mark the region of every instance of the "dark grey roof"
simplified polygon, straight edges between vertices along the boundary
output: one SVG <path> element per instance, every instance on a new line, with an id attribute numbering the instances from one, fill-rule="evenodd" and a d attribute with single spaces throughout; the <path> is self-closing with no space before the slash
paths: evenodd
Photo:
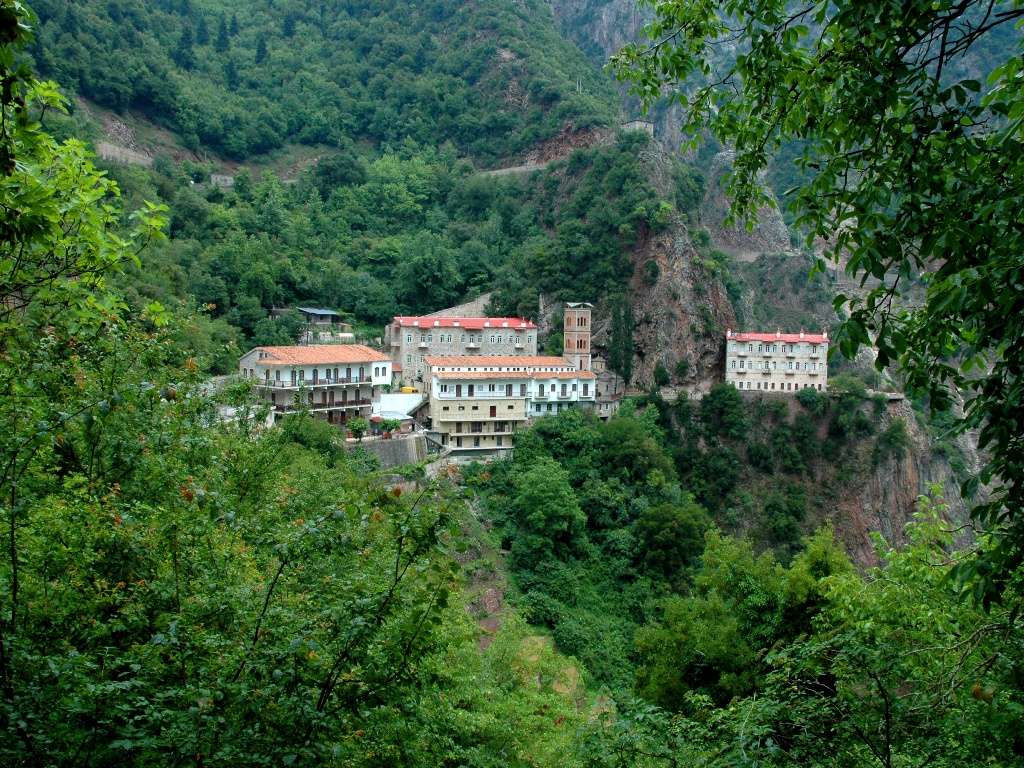
<path id="1" fill-rule="evenodd" d="M 339 313 L 329 309 L 321 308 L 301 307 L 297 307 L 297 311 L 313 314 L 322 315 L 339 316 Z"/>

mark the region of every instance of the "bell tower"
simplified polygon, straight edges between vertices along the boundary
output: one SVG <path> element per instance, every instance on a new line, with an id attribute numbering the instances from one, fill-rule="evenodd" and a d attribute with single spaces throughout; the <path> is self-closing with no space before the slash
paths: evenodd
<path id="1" fill-rule="evenodd" d="M 564 311 L 563 340 L 563 357 L 580 371 L 590 371 L 592 367 L 591 346 L 591 319 L 593 305 L 585 302 L 567 302 Z"/>

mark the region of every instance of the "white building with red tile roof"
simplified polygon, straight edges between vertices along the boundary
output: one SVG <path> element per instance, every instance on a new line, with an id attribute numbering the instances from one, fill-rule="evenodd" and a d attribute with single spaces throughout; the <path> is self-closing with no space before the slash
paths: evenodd
<path id="1" fill-rule="evenodd" d="M 827 371 L 828 339 L 827 333 L 743 332 L 726 331 L 726 382 L 744 391 L 791 393 L 808 388 L 827 391 Z"/>
<path id="2" fill-rule="evenodd" d="M 413 316 L 396 316 L 385 330 L 385 343 L 392 361 L 403 366 L 403 376 L 406 381 L 423 381 L 426 370 L 425 360 L 427 356 L 445 355 L 450 356 L 473 355 L 537 355 L 537 325 L 531 321 L 516 317 Z"/>
<path id="3" fill-rule="evenodd" d="M 382 388 L 392 383 L 392 363 L 390 357 L 363 345 L 310 345 L 306 346 L 271 346 L 257 347 L 242 356 L 239 363 L 240 374 L 253 382 L 254 387 L 270 406 L 274 421 L 304 404 L 313 414 L 334 424 L 342 425 L 356 417 L 370 417 L 373 400 L 378 399 Z"/>
<path id="4" fill-rule="evenodd" d="M 596 398 L 596 378 L 594 372 L 577 370 L 575 365 L 561 357 L 529 355 L 490 355 L 454 356 L 439 355 L 424 357 L 431 429 L 440 435 L 440 440 L 455 456 L 476 457 L 502 454 L 511 450 L 515 432 L 531 419 L 556 414 L 569 408 L 593 408 Z"/>

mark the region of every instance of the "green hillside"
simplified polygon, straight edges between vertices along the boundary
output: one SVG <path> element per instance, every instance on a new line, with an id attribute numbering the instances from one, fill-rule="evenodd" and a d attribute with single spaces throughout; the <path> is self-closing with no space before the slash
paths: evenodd
<path id="1" fill-rule="evenodd" d="M 33 5 L 41 24 L 31 51 L 41 71 L 70 90 L 115 110 L 135 109 L 178 132 L 188 147 L 207 147 L 228 158 L 242 160 L 292 142 L 341 146 L 357 140 L 378 146 L 411 140 L 428 145 L 452 144 L 485 163 L 516 154 L 559 131 L 567 122 L 579 127 L 609 123 L 615 116 L 615 97 L 607 79 L 555 31 L 548 3 L 537 0 L 522 2 L 434 0 L 420 3 L 385 0 L 358 2 L 309 2 L 305 0 L 246 0 L 237 3 L 212 0 L 94 0 L 70 3 L 59 0 L 40 0 Z"/>

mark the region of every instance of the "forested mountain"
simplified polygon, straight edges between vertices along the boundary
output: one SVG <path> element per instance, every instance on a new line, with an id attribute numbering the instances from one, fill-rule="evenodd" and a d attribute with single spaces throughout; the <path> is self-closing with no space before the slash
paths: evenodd
<path id="1" fill-rule="evenodd" d="M 415 3 L 397 1 L 217 0 L 113 0 L 101 2 L 42 0 L 33 5 L 41 23 L 32 50 L 41 71 L 75 92 L 118 111 L 134 108 L 176 131 L 188 147 L 205 147 L 240 161 L 291 142 L 339 147 L 357 141 L 396 145 L 407 139 L 433 147 L 450 140 L 459 150 L 485 163 L 513 155 L 558 132 L 567 121 L 579 127 L 609 123 L 616 117 L 609 82 L 555 32 L 547 2 L 506 3 L 495 0 L 471 3 L 443 0 Z"/>
<path id="2" fill-rule="evenodd" d="M 831 391 L 781 400 L 745 397 L 720 379 L 722 333 L 729 325 L 847 327 L 834 271 L 815 269 L 825 236 L 800 253 L 780 219 L 763 217 L 760 229 L 728 229 L 724 154 L 711 147 L 683 158 L 640 131 L 617 130 L 626 106 L 600 59 L 657 14 L 708 14 L 669 38 L 659 67 L 682 65 L 689 46 L 715 30 L 719 5 L 667 2 L 636 12 L 627 2 L 602 0 L 0 0 L 0 765 L 960 768 L 961 765 L 1024 766 L 1024 614 L 1021 566 L 997 548 L 1020 516 L 1000 490 L 1015 480 L 1012 454 L 1020 375 L 1003 368 L 1005 400 L 988 453 L 1002 451 L 995 473 L 963 436 L 962 409 L 919 385 L 903 400 L 871 389 L 900 386 L 903 368 L 832 359 Z M 394 312 L 426 312 L 492 290 L 495 310 L 535 316 L 543 299 L 595 301 L 601 328 L 594 341 L 633 387 L 618 415 L 607 421 L 576 411 L 540 419 L 516 435 L 515 455 L 428 476 L 423 466 L 381 473 L 374 458 L 304 409 L 272 427 L 246 385 L 212 386 L 209 376 L 235 367 L 246 344 L 292 343 L 297 326 L 269 310 L 303 301 L 338 308 L 371 340 Z M 949 370 L 963 361 L 972 382 L 1014 357 L 1021 251 L 1013 251 L 1021 207 L 989 199 L 972 211 L 962 191 L 1012 192 L 1019 182 L 1022 106 L 975 118 L 1006 132 L 967 163 L 985 176 L 974 186 L 929 186 L 895 223 L 908 227 L 944 204 L 985 220 L 946 231 L 941 242 L 975 244 L 964 273 L 931 272 L 924 262 L 898 274 L 943 309 L 976 301 L 989 308 L 942 319 L 931 328 L 947 345 L 934 359 Z M 819 3 L 820 25 L 837 5 L 844 13 L 830 21 L 844 43 L 820 65 L 888 47 L 905 29 L 944 23 L 962 4 Z M 996 64 L 1015 55 L 1007 25 L 956 60 L 945 77 L 973 77 L 977 60 Z M 905 133 L 899 120 L 933 112 L 878 112 L 909 148 L 974 122 L 938 121 Z M 751 5 L 758 34 L 796 23 L 783 0 Z M 854 297 L 874 296 L 895 323 L 903 311 L 872 293 L 888 273 L 862 282 L 855 263 L 842 285 Z M 788 49 L 772 87 L 806 63 L 806 51 Z M 994 499 L 991 515 L 968 524 L 967 506 Z M 1024 17 L 1017 3 L 996 3 L 994 20 Z M 899 98 L 935 92 L 924 72 Z M 131 151 L 95 160 L 102 141 Z M 643 81 L 652 93 L 670 79 L 663 71 Z M 893 210 L 870 211 L 857 226 L 869 227 Z M 1019 58 L 1000 71 L 1010 82 L 1022 70 Z M 970 87 L 948 99 L 971 106 Z M 743 119 L 718 127 L 753 130 Z"/>

